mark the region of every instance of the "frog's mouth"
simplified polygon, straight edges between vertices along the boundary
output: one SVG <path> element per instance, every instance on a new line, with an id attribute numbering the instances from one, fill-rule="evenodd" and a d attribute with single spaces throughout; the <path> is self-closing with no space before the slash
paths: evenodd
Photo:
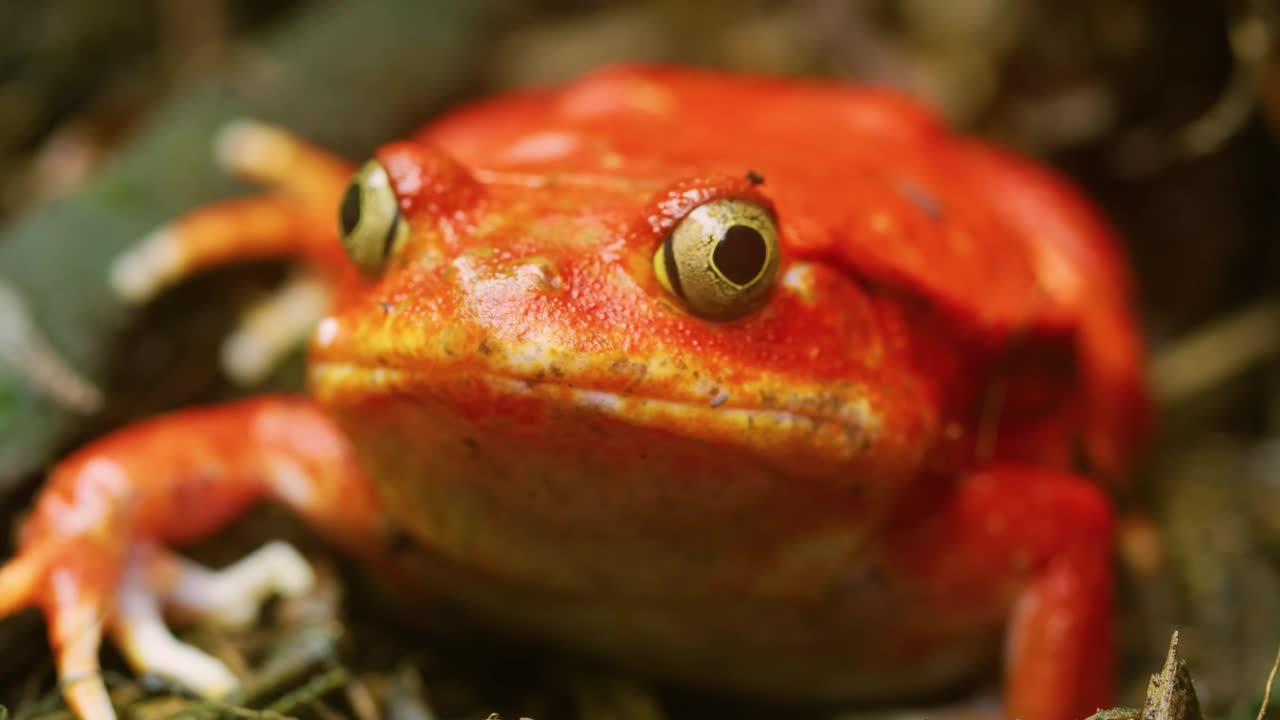
<path id="1" fill-rule="evenodd" d="M 623 390 L 578 385 L 542 372 L 518 375 L 490 371 L 443 373 L 438 369 L 410 370 L 330 361 L 313 363 L 310 376 L 316 394 L 323 402 L 341 405 L 379 397 L 424 398 L 476 412 L 513 404 L 545 409 L 563 416 L 567 410 L 582 418 L 605 419 L 723 445 L 744 446 L 767 456 L 801 454 L 813 461 L 843 463 L 886 451 L 881 417 L 866 396 L 846 388 L 845 393 L 822 387 L 792 387 L 785 393 L 772 393 L 748 386 L 719 389 L 712 393 L 694 385 L 675 392 L 669 380 L 661 385 L 670 392 L 660 394 L 642 386 Z"/>

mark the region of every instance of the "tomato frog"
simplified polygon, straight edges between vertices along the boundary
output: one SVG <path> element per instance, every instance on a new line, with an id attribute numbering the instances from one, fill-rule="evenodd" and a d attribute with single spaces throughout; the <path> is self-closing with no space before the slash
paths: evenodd
<path id="1" fill-rule="evenodd" d="M 194 564 L 170 548 L 213 533 L 252 503 L 269 498 L 287 505 L 399 587 L 482 626 L 598 658 L 678 684 L 785 702 L 908 700 L 971 683 L 1002 666 L 1006 713 L 1029 720 L 1077 719 L 1110 702 L 1113 663 L 1111 486 L 1124 480 L 1148 432 L 1148 400 L 1128 269 L 1111 229 L 1066 181 L 1026 160 L 947 130 L 929 110 L 885 89 L 667 67 L 612 66 L 555 89 L 527 91 L 466 106 L 379 150 L 358 169 L 276 128 L 244 120 L 229 127 L 215 143 L 222 162 L 272 191 L 196 209 L 151 235 L 110 269 L 120 296 L 138 303 L 199 269 L 246 258 L 298 257 L 302 270 L 228 338 L 224 360 L 233 374 L 251 378 L 293 341 L 309 334 L 308 395 L 258 398 L 156 418 L 96 440 L 55 466 L 0 577 L 0 614 L 35 605 L 44 613 L 67 701 L 82 720 L 113 718 L 96 659 L 104 631 L 138 670 L 164 674 L 206 696 L 227 693 L 237 678 L 224 664 L 170 634 L 165 611 L 246 624 L 268 594 L 306 592 L 314 575 L 292 547 L 275 543 L 221 571 Z"/>

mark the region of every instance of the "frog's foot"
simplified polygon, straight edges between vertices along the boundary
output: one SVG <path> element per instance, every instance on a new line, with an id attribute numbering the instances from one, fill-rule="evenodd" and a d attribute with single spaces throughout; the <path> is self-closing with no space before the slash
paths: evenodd
<path id="1" fill-rule="evenodd" d="M 161 609 L 177 610 L 202 622 L 225 627 L 246 627 L 254 621 L 263 602 L 272 595 L 297 596 L 314 587 L 315 574 L 300 553 L 287 543 L 273 541 L 223 570 L 211 570 L 148 543 L 137 543 L 129 553 L 117 592 L 118 606 L 108 625 L 112 636 L 136 670 L 167 677 L 207 697 L 220 697 L 237 685 L 236 677 L 219 661 L 173 637 L 161 616 Z"/>
<path id="2" fill-rule="evenodd" d="M 300 274 L 245 315 L 238 330 L 223 343 L 223 366 L 233 380 L 246 384 L 262 378 L 284 352 L 300 343 L 328 309 L 333 284 L 359 281 L 341 249 L 336 230 L 336 209 L 352 170 L 346 163 L 275 128 L 241 120 L 224 129 L 216 144 L 216 156 L 231 172 L 265 184 L 274 192 L 254 197 L 232 200 L 203 207 L 152 233 L 138 245 L 117 258 L 110 269 L 110 283 L 121 300 L 143 303 L 180 279 L 211 266 L 248 259 L 297 257 L 305 259 L 314 270 Z"/>
<path id="3" fill-rule="evenodd" d="M 284 502 L 341 543 L 378 549 L 384 536 L 377 501 L 338 428 L 314 404 L 299 398 L 271 397 L 163 416 L 106 436 L 56 466 L 23 528 L 20 553 L 0 569 L 0 616 L 31 605 L 44 611 L 67 701 L 81 720 L 108 720 L 114 716 L 100 676 L 97 655 L 103 632 L 109 633 L 138 670 L 166 676 L 204 695 L 219 696 L 235 685 L 235 676 L 220 662 L 174 638 L 161 618 L 164 610 L 228 625 L 242 625 L 253 620 L 264 597 L 276 593 L 291 595 L 304 592 L 313 584 L 313 573 L 295 550 L 273 542 L 227 569 L 211 571 L 164 550 L 165 544 L 194 540 L 217 531 L 250 504 L 268 496 Z"/>
<path id="4" fill-rule="evenodd" d="M 225 569 L 213 571 L 170 553 L 152 542 L 138 541 L 131 544 L 71 541 L 55 552 L 27 551 L 0 570 L 0 614 L 33 604 L 44 607 L 65 698 L 81 720 L 108 720 L 115 717 L 99 670 L 98 649 L 105 628 L 137 672 L 164 677 L 204 697 L 220 698 L 238 686 L 238 679 L 221 661 L 173 636 L 161 613 L 170 609 L 207 623 L 238 628 L 253 622 L 263 601 L 271 595 L 293 596 L 306 592 L 315 584 L 311 567 L 293 547 L 283 543 L 270 543 Z"/>

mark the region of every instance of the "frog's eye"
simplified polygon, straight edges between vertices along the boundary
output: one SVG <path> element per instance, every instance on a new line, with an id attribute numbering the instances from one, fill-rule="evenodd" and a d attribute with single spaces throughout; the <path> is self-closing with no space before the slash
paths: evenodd
<path id="1" fill-rule="evenodd" d="M 408 237 L 409 228 L 401 213 L 399 203 L 385 170 L 377 160 L 370 160 L 356 173 L 344 195 L 340 206 L 339 217 L 343 246 L 347 254 L 362 272 L 371 276 L 379 274 L 384 268 L 394 249 Z"/>
<path id="2" fill-rule="evenodd" d="M 731 320 L 747 314 L 759 308 L 773 284 L 779 263 L 778 232 L 775 220 L 769 210 L 755 202 L 736 198 L 722 198 L 701 204 L 683 217 L 655 254 L 653 264 L 656 275 L 666 290 L 683 301 L 692 313 L 709 320 Z"/>

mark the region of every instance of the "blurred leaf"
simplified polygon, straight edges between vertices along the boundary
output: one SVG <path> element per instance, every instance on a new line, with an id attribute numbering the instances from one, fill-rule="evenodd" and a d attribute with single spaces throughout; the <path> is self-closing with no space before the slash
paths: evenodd
<path id="1" fill-rule="evenodd" d="M 117 303 L 106 286 L 105 269 L 110 260 L 150 230 L 197 205 L 244 190 L 213 165 L 210 141 L 227 121 L 247 115 L 278 123 L 338 152 L 359 158 L 380 142 L 402 135 L 474 84 L 473 72 L 491 36 L 511 13 L 501 0 L 395 0 L 381 3 L 323 3 L 267 36 L 238 50 L 222 74 L 177 96 L 122 150 L 110 167 L 81 191 L 21 219 L 0 236 L 0 281 L 14 286 L 59 355 L 101 386 L 109 364 L 112 342 L 138 313 Z M 26 383 L 9 384 L 9 407 L 22 407 L 22 418 L 0 436 L 0 493 L 51 456 L 75 429 L 75 417 Z"/>

